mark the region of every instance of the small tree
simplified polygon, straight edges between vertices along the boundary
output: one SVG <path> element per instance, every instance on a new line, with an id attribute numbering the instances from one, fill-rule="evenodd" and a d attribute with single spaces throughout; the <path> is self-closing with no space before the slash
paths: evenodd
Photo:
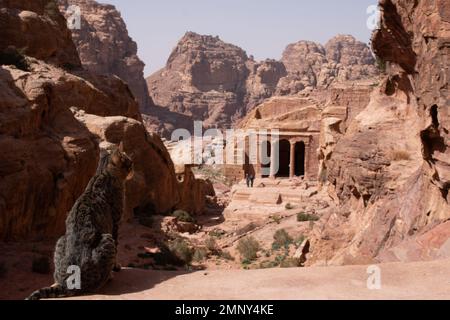
<path id="1" fill-rule="evenodd" d="M 177 218 L 179 222 L 195 223 L 195 219 L 187 212 L 183 210 L 176 210 L 172 215 L 172 216 Z"/>
<path id="2" fill-rule="evenodd" d="M 194 254 L 193 250 L 192 250 L 184 239 L 178 238 L 169 244 L 169 248 L 172 253 L 179 259 L 186 263 L 186 264 L 190 264 L 192 262 L 193 254 Z"/>
<path id="3" fill-rule="evenodd" d="M 279 230 L 274 234 L 274 239 L 273 248 L 277 250 L 278 249 L 284 247 L 284 248 L 288 248 L 293 242 L 293 238 L 283 229 Z"/>
<path id="4" fill-rule="evenodd" d="M 260 245 L 256 239 L 252 237 L 248 237 L 248 238 L 241 239 L 238 244 L 237 249 L 239 252 L 241 256 L 241 260 L 244 261 L 249 261 L 249 262 L 253 261 L 257 259 L 257 254 L 260 249 Z"/>
<path id="5" fill-rule="evenodd" d="M 301 212 L 297 214 L 297 220 L 298 222 L 317 221 L 320 219 L 317 215 L 307 214 L 303 212 Z"/>

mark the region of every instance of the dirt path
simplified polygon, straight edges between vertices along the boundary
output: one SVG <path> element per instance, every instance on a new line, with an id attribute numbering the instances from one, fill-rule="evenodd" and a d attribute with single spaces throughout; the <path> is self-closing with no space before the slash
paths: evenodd
<path id="1" fill-rule="evenodd" d="M 132 270 L 123 270 L 105 290 L 103 295 L 88 296 L 82 298 L 91 300 L 100 299 L 154 299 L 158 300 L 173 299 L 223 299 L 227 300 L 246 299 L 276 300 L 281 299 L 431 299 L 450 299 L 450 260 L 429 262 L 409 263 L 397 263 L 380 265 L 382 286 L 381 290 L 367 290 L 367 266 L 323 267 L 296 269 L 272 269 L 247 271 L 239 270 L 204 271 L 187 274 L 176 272 Z"/>

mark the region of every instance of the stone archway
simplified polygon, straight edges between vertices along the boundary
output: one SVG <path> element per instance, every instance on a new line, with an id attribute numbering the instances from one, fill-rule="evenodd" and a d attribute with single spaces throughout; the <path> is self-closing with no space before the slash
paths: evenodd
<path id="1" fill-rule="evenodd" d="M 277 178 L 289 178 L 290 176 L 290 167 L 291 149 L 291 145 L 289 141 L 284 139 L 279 142 L 279 166 L 278 171 L 276 175 Z"/>
<path id="2" fill-rule="evenodd" d="M 295 148 L 294 175 L 299 177 L 301 176 L 305 176 L 306 172 L 305 168 L 306 150 L 305 142 L 301 141 L 296 143 L 295 144 Z"/>

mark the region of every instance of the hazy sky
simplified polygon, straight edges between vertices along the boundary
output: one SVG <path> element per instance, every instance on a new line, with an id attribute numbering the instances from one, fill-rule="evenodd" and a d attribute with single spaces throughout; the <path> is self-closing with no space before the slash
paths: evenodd
<path id="1" fill-rule="evenodd" d="M 311 40 L 324 43 L 338 33 L 351 34 L 361 41 L 369 42 L 371 31 L 365 26 L 368 18 L 367 7 L 378 4 L 376 0 L 190 0 L 99 0 L 100 2 L 113 4 L 118 8 L 126 22 L 131 36 L 138 44 L 140 58 L 146 63 L 146 76 L 163 67 L 171 51 L 186 31 L 193 31 L 202 34 L 218 35 L 222 40 L 239 46 L 258 60 L 269 58 L 279 59 L 284 49 L 288 44 L 301 40 Z"/>

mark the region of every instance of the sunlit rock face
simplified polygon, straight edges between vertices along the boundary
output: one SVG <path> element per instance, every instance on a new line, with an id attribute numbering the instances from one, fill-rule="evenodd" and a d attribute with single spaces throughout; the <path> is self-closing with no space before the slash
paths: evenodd
<path id="1" fill-rule="evenodd" d="M 121 143 L 134 162 L 133 177 L 126 183 L 124 220 L 132 218 L 136 210 L 148 209 L 150 214 L 168 213 L 177 208 L 199 214 L 203 212 L 209 185 L 205 182 L 194 178 L 189 168 L 183 173 L 188 177 L 183 184 L 178 181 L 175 168 L 165 147 L 157 135 L 148 133 L 143 123 L 138 104 L 127 84 L 117 77 L 109 74 L 98 74 L 83 67 L 65 21 L 54 1 L 49 0 L 31 1 L 11 1 L 1 0 L 0 6 L 0 146 L 2 151 L 0 155 L 0 240 L 42 239 L 56 237 L 64 232 L 66 215 L 83 192 L 96 171 L 100 149 L 117 146 Z"/>
<path id="2" fill-rule="evenodd" d="M 371 78 L 378 74 L 374 58 L 368 46 L 350 36 L 338 36 L 332 39 L 324 46 L 312 42 L 302 41 L 288 46 L 283 54 L 282 60 L 278 61 L 269 59 L 261 62 L 256 61 L 239 47 L 224 42 L 217 37 L 200 35 L 189 31 L 179 42 L 171 54 L 165 67 L 147 79 L 150 94 L 155 103 L 167 111 L 159 109 L 155 114 L 155 118 L 168 118 L 163 114 L 168 112 L 189 117 L 193 120 L 203 121 L 206 127 L 228 127 L 233 125 L 244 117 L 254 108 L 273 96 L 280 95 L 293 95 L 318 88 L 326 88 L 335 83 Z M 158 127 L 153 120 L 153 127 Z"/>
<path id="3" fill-rule="evenodd" d="M 88 70 L 97 74 L 111 74 L 117 76 L 127 83 L 131 91 L 139 103 L 142 112 L 147 112 L 154 105 L 149 97 L 146 83 L 144 77 L 144 69 L 145 65 L 140 59 L 137 54 L 137 44 L 128 34 L 127 27 L 120 13 L 113 5 L 101 4 L 93 0 L 58 0 L 60 11 L 68 18 L 74 15 L 74 10 L 66 10 L 71 6 L 78 6 L 81 14 L 81 29 L 71 28 L 72 37 L 83 65 Z"/>
<path id="4" fill-rule="evenodd" d="M 450 217 L 449 198 L 449 158 L 449 90 L 448 86 L 450 54 L 450 4 L 446 1 L 431 1 L 381 0 L 382 17 L 380 28 L 373 34 L 373 48 L 380 61 L 386 65 L 386 72 L 380 84 L 375 90 L 367 107 L 358 114 L 350 124 L 344 135 L 340 137 L 327 164 L 330 192 L 339 204 L 340 212 L 332 214 L 315 241 L 315 259 L 340 264 L 398 260 L 403 261 L 441 258 L 450 256 L 448 248 L 450 234 L 447 221 Z M 333 239 L 326 242 L 320 239 Z"/>

